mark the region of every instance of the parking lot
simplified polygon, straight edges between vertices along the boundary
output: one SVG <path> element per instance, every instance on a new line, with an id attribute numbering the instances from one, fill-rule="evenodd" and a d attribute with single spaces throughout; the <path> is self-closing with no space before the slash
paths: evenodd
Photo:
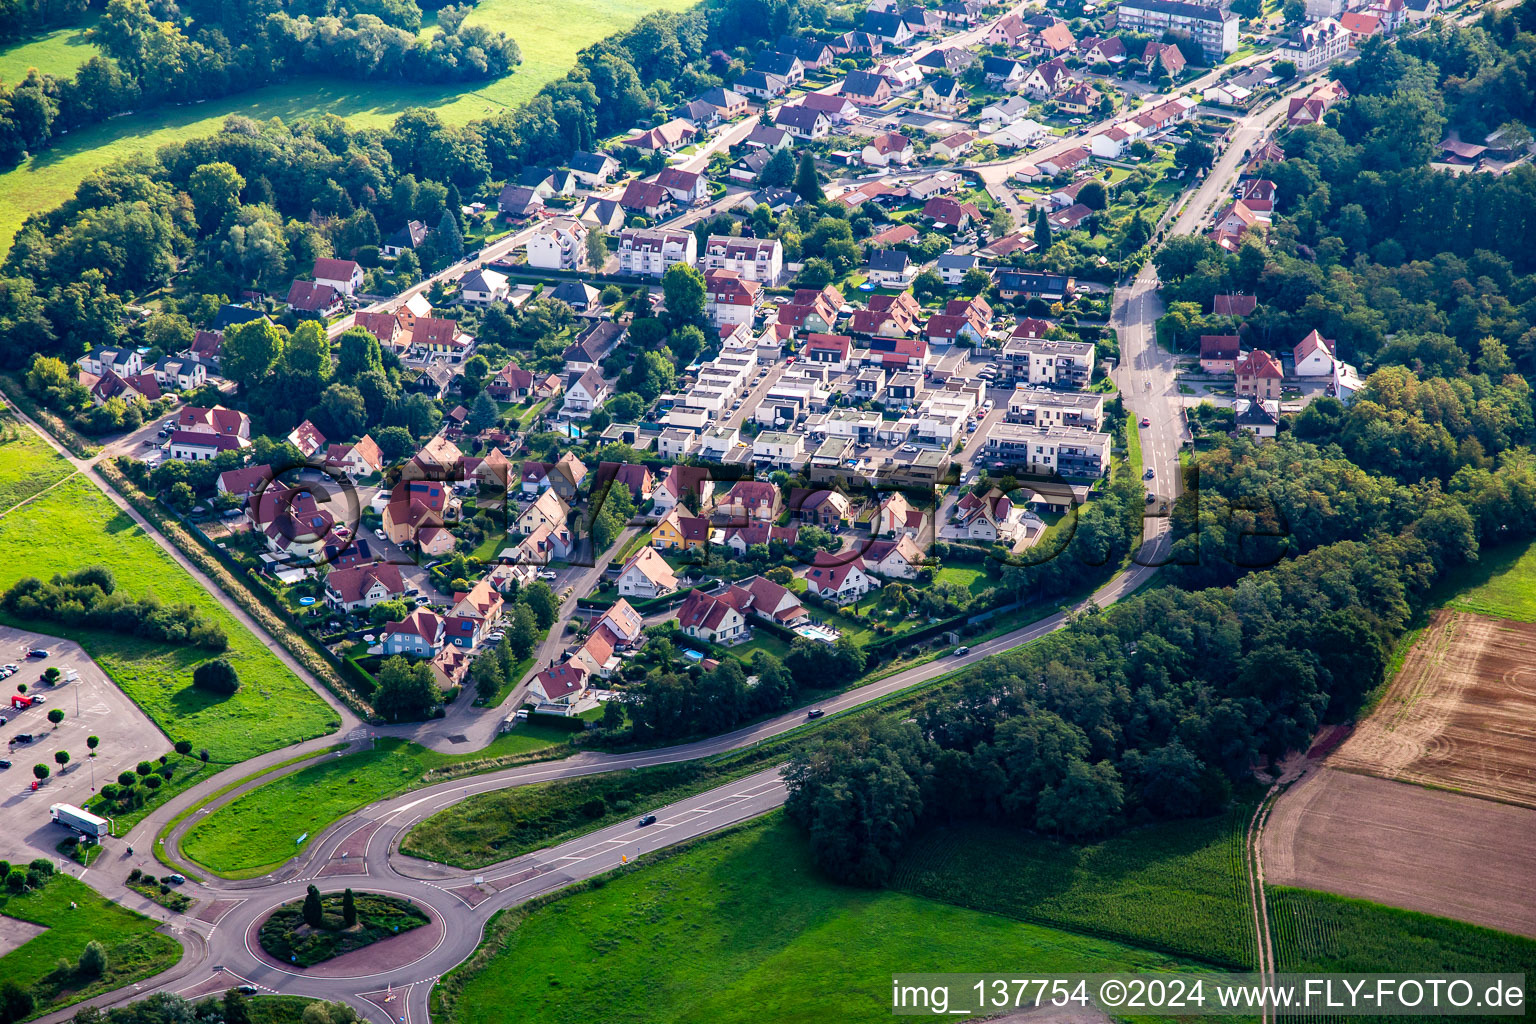
<path id="1" fill-rule="evenodd" d="M 28 696 L 41 695 L 45 703 L 0 712 L 8 720 L 0 729 L 0 757 L 13 763 L 9 769 L 0 769 L 0 856 L 13 862 L 41 855 L 54 856 L 57 843 L 70 833 L 50 821 L 49 806 L 55 803 L 82 805 L 103 784 L 114 781 L 119 772 L 170 751 L 172 745 L 156 726 L 115 686 L 77 644 L 46 635 L 0 626 L 0 665 L 17 665 L 17 671 L 0 682 L 8 706 L 18 684 L 26 684 Z M 51 776 L 34 791 L 32 766 L 47 764 Z M 49 666 L 59 668 L 62 681 L 52 687 L 39 680 Z M 101 738 L 95 759 L 88 757 L 86 738 L 92 734 Z M 53 756 L 62 749 L 71 755 L 70 764 L 61 770 Z M 49 710 L 64 710 L 64 719 L 57 727 L 48 721 Z M 48 651 L 47 658 L 28 658 L 29 649 Z M 79 681 L 63 682 L 72 670 L 78 673 Z M 32 734 L 31 742 L 18 742 L 19 735 Z"/>

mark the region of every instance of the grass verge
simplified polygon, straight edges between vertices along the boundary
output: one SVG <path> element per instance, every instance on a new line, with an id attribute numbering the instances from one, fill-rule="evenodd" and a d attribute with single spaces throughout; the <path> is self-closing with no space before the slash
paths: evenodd
<path id="1" fill-rule="evenodd" d="M 157 974 L 178 962 L 182 950 L 176 941 L 155 931 L 157 922 L 107 900 L 75 878 L 56 875 L 35 891 L 0 896 L 0 914 L 43 926 L 48 929 L 0 958 L 0 977 L 32 992 L 38 1013 L 47 1013 Z M 108 968 L 97 978 L 82 978 L 61 966 L 60 961 L 76 964 L 89 941 L 100 941 L 107 952 Z"/>
<path id="2" fill-rule="evenodd" d="M 67 477 L 75 470 L 59 457 L 52 447 L 34 432 L 21 424 L 10 413 L 0 413 L 0 515 Z"/>
<path id="3" fill-rule="evenodd" d="M 380 738 L 372 749 L 350 755 L 328 758 L 255 788 L 210 813 L 184 836 L 179 850 L 183 857 L 211 872 L 229 878 L 249 878 L 264 874 L 302 851 L 330 825 L 363 806 L 437 779 L 428 774 L 475 761 L 501 768 L 508 757 L 528 759 L 561 747 L 571 734 L 524 724 L 473 755 L 444 755 L 399 738 Z"/>

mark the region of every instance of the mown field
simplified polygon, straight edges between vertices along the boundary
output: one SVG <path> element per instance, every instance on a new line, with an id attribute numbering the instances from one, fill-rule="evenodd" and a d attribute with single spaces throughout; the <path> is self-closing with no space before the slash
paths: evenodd
<path id="1" fill-rule="evenodd" d="M 78 641 L 111 677 L 172 739 L 188 739 L 197 748 L 207 747 L 214 762 L 230 763 L 331 731 L 339 724 L 329 707 L 161 549 L 83 476 L 78 476 L 0 518 L 0 590 L 27 575 L 47 578 L 56 573 L 100 564 L 113 570 L 120 586 L 134 595 L 150 591 L 166 603 L 191 603 L 225 629 L 230 641 L 228 656 L 243 679 L 240 692 L 227 698 L 192 689 L 192 670 L 211 655 L 198 648 L 174 646 L 101 631 L 68 629 L 48 623 L 7 620 L 11 625 L 55 634 Z"/>
<path id="2" fill-rule="evenodd" d="M 64 460 L 38 435 L 20 424 L 8 413 L 0 413 L 0 515 L 22 502 L 74 472 L 73 468 Z"/>
<path id="3" fill-rule="evenodd" d="M 631 24 L 653 10 L 685 10 L 694 0 L 481 0 L 467 20 L 509 33 L 518 41 L 524 62 L 514 74 L 491 82 L 468 85 L 426 85 L 305 78 L 230 97 L 124 116 L 75 132 L 0 177 L 0 252 L 4 252 L 27 215 L 59 206 L 96 169 L 135 155 L 152 153 L 162 145 L 213 133 L 228 115 L 288 119 L 335 113 L 362 127 L 384 126 L 410 106 L 432 107 L 449 123 L 465 123 L 522 103 L 571 67 L 579 50 Z M 13 66 L 29 51 L 41 70 L 46 62 L 61 69 L 79 48 L 55 33 L 0 53 L 0 66 Z"/>
<path id="4" fill-rule="evenodd" d="M 83 64 L 101 51 L 86 38 L 87 24 L 61 28 L 0 48 L 0 81 L 12 86 L 23 80 L 29 69 L 36 68 L 39 72 L 60 77 L 71 76 Z"/>
<path id="5" fill-rule="evenodd" d="M 1136 829 L 1096 844 L 1078 846 L 1019 831 L 973 823 L 937 828 L 924 832 L 905 854 L 893 887 L 911 894 L 1024 920 L 1113 938 L 1234 969 L 1246 969 L 1254 963 L 1253 934 L 1241 857 L 1241 838 L 1250 808 L 1241 804 L 1228 814 L 1202 820 L 1165 823 Z"/>
<path id="6" fill-rule="evenodd" d="M 564 742 L 570 734 L 523 724 L 514 732 L 499 736 L 490 746 L 468 755 L 442 755 L 405 740 L 384 737 L 371 750 L 331 758 L 263 784 L 206 815 L 182 840 L 181 853 L 206 868 L 227 877 L 254 877 L 299 853 L 328 826 L 360 807 L 418 785 L 426 771 L 458 762 L 535 752 Z"/>
<path id="7" fill-rule="evenodd" d="M 1536 622 L 1536 542 L 1526 545 L 1509 545 L 1483 550 L 1477 563 L 1450 574 L 1436 590 L 1445 595 L 1443 607 L 1525 622 Z"/>
<path id="8" fill-rule="evenodd" d="M 0 914 L 45 926 L 47 930 L 0 958 L 0 976 L 24 988 L 33 988 L 39 1012 L 58 1008 L 153 975 L 175 964 L 180 956 L 180 946 L 174 939 L 156 932 L 156 922 L 104 898 L 74 878 L 56 875 L 36 891 L 0 896 Z M 102 943 L 108 953 L 108 969 L 102 977 L 92 981 L 70 979 L 55 972 L 61 958 L 74 964 L 92 938 Z"/>
<path id="9" fill-rule="evenodd" d="M 673 855 L 531 911 L 506 911 L 492 923 L 482 952 L 438 987 L 442 1018 L 460 1024 L 642 1020 L 655 1024 L 690 1022 L 883 1022 L 891 1020 L 890 977 L 894 972 L 957 971 L 1104 972 L 1193 966 L 1158 953 L 948 905 L 898 892 L 856 889 L 827 882 L 817 871 L 798 832 L 777 813 L 761 823 L 695 844 Z"/>

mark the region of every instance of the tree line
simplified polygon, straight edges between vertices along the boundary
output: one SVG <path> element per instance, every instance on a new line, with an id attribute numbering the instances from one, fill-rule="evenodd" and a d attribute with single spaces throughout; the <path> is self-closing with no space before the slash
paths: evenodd
<path id="1" fill-rule="evenodd" d="M 223 629 L 191 604 L 165 605 L 150 592 L 136 599 L 118 591 L 113 573 L 103 566 L 90 566 L 68 574 L 57 574 L 46 582 L 34 577 L 22 577 L 0 596 L 0 610 L 23 620 L 43 620 L 68 626 L 108 630 L 162 642 L 197 646 L 213 651 L 225 651 L 229 640 Z"/>

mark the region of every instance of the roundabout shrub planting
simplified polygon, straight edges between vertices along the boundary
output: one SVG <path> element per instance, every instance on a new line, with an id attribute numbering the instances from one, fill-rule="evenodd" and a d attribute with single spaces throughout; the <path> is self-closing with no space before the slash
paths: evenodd
<path id="1" fill-rule="evenodd" d="M 403 933 L 428 923 L 427 915 L 406 899 L 369 893 L 354 894 L 352 890 L 322 895 L 312 884 L 305 898 L 285 904 L 272 912 L 260 928 L 259 941 L 264 951 L 283 963 L 307 967 Z"/>

